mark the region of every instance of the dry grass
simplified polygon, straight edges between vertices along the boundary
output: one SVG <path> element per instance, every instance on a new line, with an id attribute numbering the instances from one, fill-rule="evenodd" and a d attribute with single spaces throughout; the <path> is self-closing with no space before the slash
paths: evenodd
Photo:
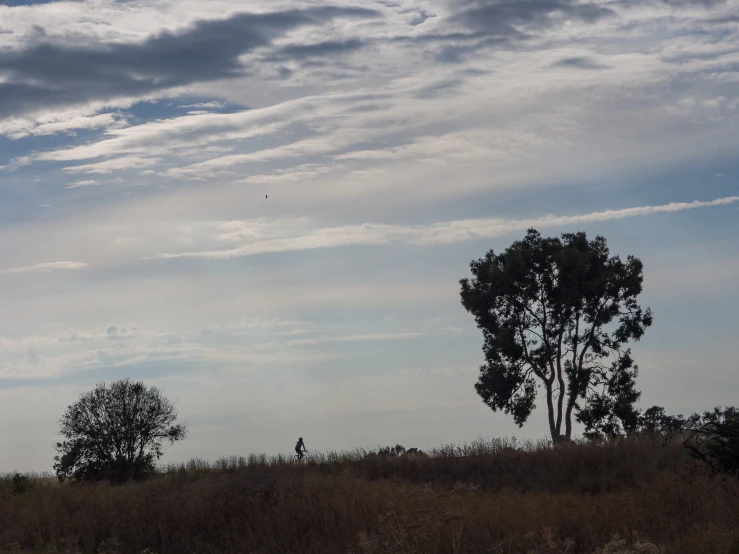
<path id="1" fill-rule="evenodd" d="M 381 458 L 358 451 L 345 454 L 328 453 L 298 466 L 284 459 L 261 457 L 224 459 L 214 464 L 196 461 L 172 468 L 149 482 L 113 487 L 104 484 L 37 486 L 22 495 L 12 495 L 0 479 L 0 548 L 39 552 L 176 553 L 434 553 L 593 553 L 618 534 L 630 543 L 640 540 L 656 544 L 664 554 L 739 553 L 739 483 L 707 476 L 676 440 L 663 446 L 662 441 L 644 437 L 603 444 L 574 444 L 553 448 L 545 443 L 517 445 L 506 440 L 440 449 L 428 457 Z"/>

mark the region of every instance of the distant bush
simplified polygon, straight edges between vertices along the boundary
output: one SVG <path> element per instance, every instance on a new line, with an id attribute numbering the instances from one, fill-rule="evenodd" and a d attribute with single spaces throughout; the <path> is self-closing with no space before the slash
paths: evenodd
<path id="1" fill-rule="evenodd" d="M 390 446 L 380 447 L 375 451 L 366 452 L 365 457 L 370 458 L 376 457 L 385 458 L 394 458 L 404 456 L 412 456 L 416 455 L 425 456 L 425 453 L 419 449 L 415 447 L 407 449 L 403 446 L 397 443 L 395 446 Z"/>
<path id="2" fill-rule="evenodd" d="M 22 494 L 26 492 L 32 488 L 34 484 L 33 480 L 25 475 L 17 473 L 11 478 L 11 489 L 12 493 L 17 495 Z"/>
<path id="3" fill-rule="evenodd" d="M 681 415 L 667 415 L 663 407 L 657 406 L 653 406 L 638 416 L 638 431 L 665 434 L 677 433 L 688 427 L 692 426 L 695 422 L 694 419 L 700 416 L 695 415 L 690 418 L 685 418 Z"/>
<path id="4" fill-rule="evenodd" d="M 739 476 L 739 415 L 735 414 L 729 418 L 719 419 L 707 422 L 695 431 L 695 440 L 687 445 L 692 456 L 705 462 L 716 473 L 721 473 Z"/>
<path id="5" fill-rule="evenodd" d="M 682 437 L 691 456 L 703 461 L 716 473 L 733 474 L 739 476 L 739 410 L 735 407 L 716 407 L 711 411 L 706 411 L 701 414 L 695 413 L 688 417 L 681 415 L 668 415 L 662 407 L 654 406 L 639 415 L 637 432 L 661 435 L 667 438 L 678 435 Z"/>
<path id="6" fill-rule="evenodd" d="M 402 455 L 406 452 L 406 448 L 399 444 L 397 444 L 393 447 L 390 446 L 379 448 L 377 454 L 381 456 L 398 456 Z"/>

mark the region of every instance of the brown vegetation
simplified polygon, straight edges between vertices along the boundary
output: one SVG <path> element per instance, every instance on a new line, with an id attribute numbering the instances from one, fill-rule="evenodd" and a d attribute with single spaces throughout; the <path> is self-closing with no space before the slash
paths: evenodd
<path id="1" fill-rule="evenodd" d="M 645 436 L 604 443 L 572 443 L 552 447 L 545 443 L 519 445 L 508 441 L 481 442 L 464 447 L 445 447 L 426 455 L 368 456 L 363 450 L 347 454 L 327 454 L 296 465 L 282 458 L 256 457 L 226 459 L 211 465 L 200 462 L 171 467 L 153 480 L 121 486 L 102 484 L 60 484 L 44 479 L 20 493 L 13 493 L 11 479 L 0 480 L 0 551 L 130 553 L 378 553 L 554 553 L 636 552 L 633 543 L 653 543 L 666 554 L 739 553 L 739 486 L 736 481 L 708 476 L 700 463 L 688 456 L 679 438 L 666 442 Z M 627 542 L 604 548 L 617 534 Z"/>

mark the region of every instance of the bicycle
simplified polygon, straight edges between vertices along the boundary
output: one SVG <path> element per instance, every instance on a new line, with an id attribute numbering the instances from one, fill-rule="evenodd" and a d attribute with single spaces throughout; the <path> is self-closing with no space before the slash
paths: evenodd
<path id="1" fill-rule="evenodd" d="M 307 460 L 307 450 L 304 450 L 301 454 L 296 453 L 293 457 L 293 461 L 297 463 L 298 462 L 302 462 L 303 460 Z"/>

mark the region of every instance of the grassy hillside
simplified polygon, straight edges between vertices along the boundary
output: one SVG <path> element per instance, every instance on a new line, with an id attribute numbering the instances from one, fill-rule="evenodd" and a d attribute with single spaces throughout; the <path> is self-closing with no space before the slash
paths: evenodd
<path id="1" fill-rule="evenodd" d="M 739 553 L 739 486 L 735 481 L 707 476 L 701 465 L 686 454 L 680 441 L 640 437 L 606 444 L 575 443 L 554 448 L 545 443 L 482 442 L 462 447 L 444 447 L 424 456 L 384 457 L 361 452 L 325 454 L 299 466 L 281 458 L 258 457 L 225 459 L 213 464 L 197 461 L 164 469 L 162 475 L 149 481 L 124 486 L 59 484 L 44 478 L 23 494 L 13 494 L 10 479 L 0 479 L 0 550 L 37 552 L 178 553 L 447 553 L 593 553 L 618 534 L 630 543 L 639 540 L 654 543 L 665 553 Z"/>

